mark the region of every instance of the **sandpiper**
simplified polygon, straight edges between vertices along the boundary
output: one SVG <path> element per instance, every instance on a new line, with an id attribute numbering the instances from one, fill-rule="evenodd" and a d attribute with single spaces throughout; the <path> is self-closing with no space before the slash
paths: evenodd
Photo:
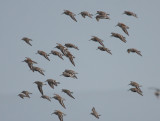
<path id="1" fill-rule="evenodd" d="M 42 86 L 47 84 L 42 83 L 44 82 L 38 81 L 33 82 L 38 85 L 37 86 L 41 94 L 43 95 L 43 93 Z"/>
<path id="2" fill-rule="evenodd" d="M 73 92 L 71 92 L 71 91 L 66 89 L 62 89 L 62 92 L 66 93 L 67 95 L 74 99 L 76 99 L 72 96 Z"/>
<path id="3" fill-rule="evenodd" d="M 77 22 L 76 18 L 75 17 L 76 15 L 72 12 L 68 10 L 63 10 L 65 11 L 61 14 L 65 14 L 69 16 L 75 21 Z"/>
<path id="4" fill-rule="evenodd" d="M 32 42 L 32 39 L 25 37 L 24 37 L 20 40 L 23 40 L 28 44 L 31 46 L 32 46 L 30 42 L 31 40 Z"/>
<path id="5" fill-rule="evenodd" d="M 131 49 L 127 49 L 127 50 L 128 53 L 133 52 L 131 53 L 136 53 L 141 56 L 142 56 L 141 51 L 138 50 L 134 48 L 129 48 Z"/>

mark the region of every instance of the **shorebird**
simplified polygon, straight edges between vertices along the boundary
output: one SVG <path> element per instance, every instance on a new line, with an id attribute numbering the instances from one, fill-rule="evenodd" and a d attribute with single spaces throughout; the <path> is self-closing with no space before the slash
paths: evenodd
<path id="1" fill-rule="evenodd" d="M 119 26 L 129 37 L 129 34 L 127 30 L 128 29 L 130 28 L 126 25 L 122 23 L 119 23 L 115 26 Z"/>
<path id="2" fill-rule="evenodd" d="M 56 42 L 57 46 L 55 48 L 59 49 L 63 54 L 64 55 L 66 56 L 67 52 L 68 49 L 61 44 L 57 43 Z"/>
<path id="3" fill-rule="evenodd" d="M 140 85 L 136 82 L 132 81 L 131 80 L 129 85 L 136 87 L 136 88 L 142 92 L 140 88 L 142 86 Z"/>
<path id="4" fill-rule="evenodd" d="M 78 79 L 77 78 L 75 74 L 71 74 L 66 72 L 64 72 L 59 76 L 69 77 Z"/>
<path id="5" fill-rule="evenodd" d="M 29 94 L 33 94 L 27 91 L 22 91 L 21 93 L 25 94 L 26 97 L 30 98 Z"/>
<path id="6" fill-rule="evenodd" d="M 38 85 L 37 86 L 41 94 L 43 95 L 43 93 L 42 86 L 47 84 L 42 83 L 44 82 L 38 81 L 33 82 Z"/>
<path id="7" fill-rule="evenodd" d="M 21 40 L 25 41 L 25 42 L 31 46 L 32 46 L 30 42 L 31 40 L 32 42 L 32 39 L 25 37 L 24 36 Z"/>
<path id="8" fill-rule="evenodd" d="M 73 44 L 69 43 L 67 43 L 63 46 L 66 46 L 68 48 L 73 48 L 79 50 L 79 48 Z"/>
<path id="9" fill-rule="evenodd" d="M 142 52 L 134 48 L 129 48 L 131 49 L 127 49 L 127 51 L 128 53 L 133 52 L 131 53 L 136 53 L 141 56 L 142 56 L 141 53 Z"/>
<path id="10" fill-rule="evenodd" d="M 65 72 L 71 74 L 79 74 L 73 70 L 71 70 L 65 69 Z"/>
<path id="11" fill-rule="evenodd" d="M 83 11 L 77 15 L 81 14 L 84 19 L 87 15 L 89 18 L 92 18 L 93 15 L 86 11 Z"/>
<path id="12" fill-rule="evenodd" d="M 93 37 L 89 40 L 95 41 L 93 42 L 97 42 L 103 46 L 104 46 L 103 42 L 104 41 L 99 38 L 95 36 L 91 36 Z"/>
<path id="13" fill-rule="evenodd" d="M 27 58 L 23 61 L 21 62 L 26 62 L 31 70 L 32 70 L 33 64 L 37 64 L 38 63 L 34 61 L 30 58 L 28 57 L 24 57 Z"/>
<path id="14" fill-rule="evenodd" d="M 51 98 L 50 97 L 46 95 L 42 95 L 41 98 L 46 99 L 51 102 Z"/>
<path id="15" fill-rule="evenodd" d="M 44 73 L 44 70 L 38 67 L 32 66 L 32 71 L 35 72 L 33 71 L 37 71 L 41 74 L 44 75 L 43 71 Z"/>
<path id="16" fill-rule="evenodd" d="M 46 53 L 46 52 L 38 50 L 36 54 L 39 54 L 44 57 L 48 60 L 50 61 L 49 57 L 48 59 L 49 54 Z"/>
<path id="17" fill-rule="evenodd" d="M 63 60 L 64 60 L 62 56 L 64 55 L 60 53 L 60 52 L 52 50 L 51 53 L 48 54 L 52 54 L 57 56 Z"/>
<path id="18" fill-rule="evenodd" d="M 124 36 L 117 33 L 112 32 L 111 35 L 112 33 L 111 38 L 112 36 L 118 38 L 122 41 L 126 43 L 127 42 Z"/>
<path id="19" fill-rule="evenodd" d="M 99 116 L 102 116 L 100 115 L 96 112 L 95 108 L 93 106 L 91 114 L 94 116 L 99 119 Z"/>
<path id="20" fill-rule="evenodd" d="M 63 102 L 65 99 L 60 96 L 61 95 L 55 94 L 54 95 L 56 96 L 52 97 L 60 102 L 59 103 L 63 106 L 62 107 L 66 109 L 66 108 Z"/>
<path id="21" fill-rule="evenodd" d="M 62 92 L 66 93 L 67 95 L 74 99 L 76 99 L 72 96 L 73 92 L 71 92 L 71 91 L 66 89 L 62 89 Z"/>
<path id="22" fill-rule="evenodd" d="M 61 14 L 65 14 L 69 16 L 75 21 L 77 22 L 76 18 L 75 17 L 76 15 L 72 12 L 68 10 L 63 10 L 65 11 Z"/>
<path id="23" fill-rule="evenodd" d="M 144 95 L 142 93 L 139 89 L 135 88 L 130 88 L 129 90 L 133 91 L 131 92 L 136 92 L 142 96 Z"/>
<path id="24" fill-rule="evenodd" d="M 100 46 L 96 49 L 102 50 L 100 51 L 105 51 L 112 55 L 111 50 L 109 50 L 109 49 L 102 46 L 103 47 Z"/>
<path id="25" fill-rule="evenodd" d="M 151 89 L 155 90 L 154 94 L 158 99 L 160 95 L 160 89 L 158 88 L 152 87 L 148 88 Z"/>
<path id="26" fill-rule="evenodd" d="M 54 86 L 58 86 L 59 83 L 60 85 L 60 82 L 55 82 L 57 81 L 52 79 L 48 79 L 44 82 L 48 82 L 49 86 L 54 89 Z"/>
<path id="27" fill-rule="evenodd" d="M 73 58 L 75 58 L 67 49 L 66 53 L 66 57 L 68 57 L 71 63 L 75 66 L 75 64 Z"/>
<path id="28" fill-rule="evenodd" d="M 27 96 L 23 94 L 18 94 L 19 97 L 23 99 L 25 99 L 23 98 Z"/>
<path id="29" fill-rule="evenodd" d="M 111 19 L 107 16 L 109 15 L 98 15 L 95 17 L 98 22 L 100 19 Z"/>
<path id="30" fill-rule="evenodd" d="M 139 17 L 134 13 L 129 11 L 124 11 L 123 15 L 124 14 L 125 14 L 129 16 L 133 16 L 137 18 Z"/>
<path id="31" fill-rule="evenodd" d="M 63 116 L 67 115 L 62 112 L 58 110 L 55 110 L 55 112 L 51 113 L 57 115 L 60 121 L 63 121 Z"/>
<path id="32" fill-rule="evenodd" d="M 97 14 L 102 15 L 111 15 L 103 11 L 97 11 L 96 15 Z"/>

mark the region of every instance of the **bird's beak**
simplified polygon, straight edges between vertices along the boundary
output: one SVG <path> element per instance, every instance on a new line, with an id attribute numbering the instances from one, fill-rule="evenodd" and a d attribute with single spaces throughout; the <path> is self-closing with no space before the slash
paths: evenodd
<path id="1" fill-rule="evenodd" d="M 63 15 L 65 13 L 60 14 Z"/>
<path id="2" fill-rule="evenodd" d="M 24 62 L 26 61 L 21 61 Z"/>
<path id="3" fill-rule="evenodd" d="M 80 15 L 82 13 L 77 14 Z"/>

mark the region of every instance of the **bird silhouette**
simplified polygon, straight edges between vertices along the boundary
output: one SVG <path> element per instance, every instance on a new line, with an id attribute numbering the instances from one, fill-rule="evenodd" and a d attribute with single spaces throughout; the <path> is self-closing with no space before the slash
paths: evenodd
<path id="1" fill-rule="evenodd" d="M 37 86 L 41 94 L 43 95 L 43 93 L 42 86 L 47 84 L 42 83 L 44 82 L 38 81 L 33 82 L 38 85 Z"/>
<path id="2" fill-rule="evenodd" d="M 119 23 L 115 26 L 119 26 L 129 37 L 129 34 L 127 30 L 128 28 L 129 30 L 129 27 L 123 23 Z"/>
<path id="3" fill-rule="evenodd" d="M 44 70 L 38 67 L 32 66 L 32 69 L 31 69 L 33 72 L 36 71 L 45 76 L 44 74 Z"/>
<path id="4" fill-rule="evenodd" d="M 73 92 L 71 92 L 71 91 L 66 89 L 62 89 L 62 92 L 66 93 L 67 95 L 74 99 L 76 99 L 72 96 Z"/>
<path id="5" fill-rule="evenodd" d="M 63 121 L 63 116 L 67 115 L 62 112 L 58 110 L 55 110 L 55 112 L 51 113 L 57 115 L 60 121 Z"/>
<path id="6" fill-rule="evenodd" d="M 29 94 L 33 94 L 27 91 L 22 91 L 21 93 L 25 94 L 26 97 L 30 98 Z"/>
<path id="7" fill-rule="evenodd" d="M 54 95 L 56 96 L 52 97 L 60 102 L 59 103 L 63 106 L 62 107 L 66 109 L 66 108 L 63 102 L 65 99 L 60 96 L 61 95 L 55 94 Z"/>
<path id="8" fill-rule="evenodd" d="M 24 94 L 18 94 L 19 97 L 23 99 L 25 99 L 23 98 L 27 96 Z"/>
<path id="9" fill-rule="evenodd" d="M 67 43 L 64 45 L 68 48 L 73 48 L 79 50 L 79 48 L 73 44 L 69 43 Z"/>
<path id="10" fill-rule="evenodd" d="M 131 49 L 127 49 L 127 50 L 128 53 L 133 52 L 131 53 L 136 53 L 141 56 L 142 56 L 141 51 L 138 50 L 134 48 L 129 48 Z"/>
<path id="11" fill-rule="evenodd" d="M 117 33 L 112 32 L 111 35 L 112 33 L 111 38 L 112 36 L 118 38 L 125 43 L 127 42 L 124 36 Z"/>
<path id="12" fill-rule="evenodd" d="M 89 18 L 92 18 L 93 15 L 86 11 L 83 11 L 77 15 L 81 14 L 81 15 L 84 19 L 87 15 Z"/>
<path id="13" fill-rule="evenodd" d="M 61 14 L 64 14 L 70 16 L 73 20 L 77 22 L 76 18 L 75 17 L 76 15 L 70 11 L 68 10 L 63 10 L 65 11 Z"/>
<path id="14" fill-rule="evenodd" d="M 137 18 L 139 17 L 134 13 L 129 11 L 124 11 L 123 15 L 124 14 L 125 14 L 129 16 L 133 16 Z"/>
<path id="15" fill-rule="evenodd" d="M 103 47 L 100 46 L 96 49 L 102 50 L 100 51 L 105 51 L 112 55 L 111 50 L 108 49 L 108 48 L 101 46 Z"/>
<path id="16" fill-rule="evenodd" d="M 54 89 L 54 86 L 58 86 L 59 83 L 60 85 L 60 82 L 55 82 L 57 81 L 52 79 L 48 79 L 44 82 L 48 82 L 49 86 Z"/>
<path id="17" fill-rule="evenodd" d="M 52 50 L 51 53 L 48 54 L 52 54 L 57 56 L 63 60 L 64 60 L 62 56 L 64 55 L 60 53 L 60 52 Z"/>
<path id="18" fill-rule="evenodd" d="M 31 46 L 32 46 L 30 42 L 31 40 L 32 42 L 32 39 L 25 37 L 24 36 L 21 40 L 25 41 L 25 42 Z"/>
<path id="19" fill-rule="evenodd" d="M 103 40 L 95 36 L 91 36 L 93 37 L 89 40 L 95 41 L 93 42 L 97 42 L 103 46 L 104 46 L 103 41 Z"/>
<path id="20" fill-rule="evenodd" d="M 40 50 L 38 50 L 36 54 L 38 54 L 44 57 L 49 61 L 51 60 L 47 57 L 50 55 L 45 52 Z"/>
<path id="21" fill-rule="evenodd" d="M 51 98 L 50 97 L 46 95 L 42 95 L 41 98 L 46 99 L 51 102 Z"/>
<path id="22" fill-rule="evenodd" d="M 136 88 L 130 88 L 129 90 L 133 92 L 137 92 L 139 95 L 143 96 L 142 91 Z"/>
<path id="23" fill-rule="evenodd" d="M 94 116 L 99 119 L 99 116 L 102 116 L 100 115 L 96 112 L 95 108 L 93 106 L 91 114 Z"/>

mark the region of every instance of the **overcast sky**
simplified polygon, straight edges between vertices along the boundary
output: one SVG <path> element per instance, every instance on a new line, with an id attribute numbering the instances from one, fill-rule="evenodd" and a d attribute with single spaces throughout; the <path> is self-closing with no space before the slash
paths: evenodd
<path id="1" fill-rule="evenodd" d="M 153 96 L 154 90 L 148 90 L 148 87 L 155 87 L 160 88 L 159 72 L 160 66 L 159 46 L 160 44 L 159 38 L 160 4 L 159 0 L 98 0 L 69 0 L 65 1 L 59 0 L 0 0 L 0 41 L 1 65 L 0 70 L 1 74 L 0 95 L 0 108 L 1 120 L 6 121 L 34 121 L 54 121 L 59 121 L 56 115 L 50 115 L 54 110 L 58 109 L 67 114 L 64 118 L 64 121 L 78 121 L 85 120 L 92 121 L 97 119 L 89 114 L 93 106 L 102 115 L 99 120 L 104 121 L 136 121 L 159 121 L 160 117 L 159 113 L 160 109 L 160 100 Z M 36 54 L 37 50 L 42 50 L 48 53 L 52 50 L 56 50 L 56 43 L 60 43 L 64 45 L 66 43 L 72 43 L 78 46 L 80 50 L 69 49 L 75 57 L 75 68 L 65 56 L 63 60 L 50 54 L 50 62 L 41 56 Z M 45 94 L 51 96 L 56 92 L 66 99 L 65 104 L 67 109 L 63 109 L 59 103 L 54 99 L 50 102 L 40 98 L 40 94 L 34 81 L 44 81 L 50 78 L 58 80 L 61 84 L 53 90 L 48 85 L 43 88 Z M 95 16 L 91 19 L 87 17 L 84 19 L 81 15 L 76 15 L 77 22 L 73 21 L 70 17 L 62 14 L 64 9 L 69 10 L 76 14 L 82 11 L 87 11 L 93 14 L 98 10 L 104 11 L 110 14 L 111 20 L 104 20 L 96 21 Z M 37 66 L 44 69 L 45 76 L 41 75 L 37 72 L 32 72 L 28 67 L 26 63 L 22 63 L 25 57 L 29 57 L 38 62 Z M 104 45 L 111 50 L 113 55 L 97 50 L 99 43 L 88 41 L 92 36 L 96 36 L 104 40 Z M 142 85 L 143 97 L 135 93 L 128 92 L 130 81 L 135 81 Z M 72 69 L 80 74 L 77 75 L 78 79 L 67 78 L 60 76 L 65 69 Z M 22 90 L 27 90 L 33 93 L 30 99 L 22 99 L 17 96 Z M 115 27 L 119 21 L 125 24 L 131 28 L 128 29 L 129 35 L 128 37 L 119 27 Z M 127 43 L 124 43 L 118 39 L 110 36 L 112 32 L 120 33 L 126 37 Z M 71 90 L 76 99 L 74 100 L 61 92 L 62 87 Z M 127 48 L 135 48 L 141 51 L 142 57 L 133 53 L 127 54 Z M 121 14 L 126 10 L 134 12 L 138 15 L 138 18 Z M 22 39 L 24 37 L 32 38 L 31 46 L 27 45 Z"/>

